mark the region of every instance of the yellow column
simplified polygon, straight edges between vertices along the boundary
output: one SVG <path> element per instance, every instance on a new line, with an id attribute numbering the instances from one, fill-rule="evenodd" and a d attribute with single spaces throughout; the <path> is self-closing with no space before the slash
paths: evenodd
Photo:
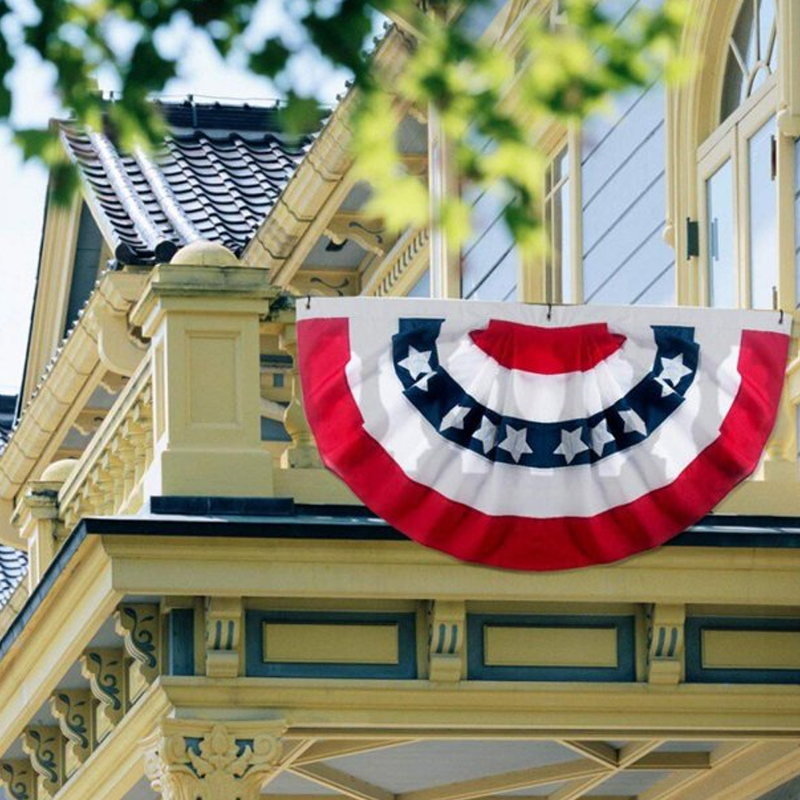
<path id="1" fill-rule="evenodd" d="M 279 291 L 270 286 L 267 270 L 242 267 L 236 258 L 222 246 L 198 241 L 180 250 L 168 265 L 156 267 L 146 292 L 130 316 L 134 324 L 141 326 L 143 335 L 150 338 L 153 382 L 153 458 L 144 480 L 145 495 L 180 495 L 270 496 L 273 492 L 271 456 L 260 444 L 259 318 L 267 312 L 268 299 Z"/>

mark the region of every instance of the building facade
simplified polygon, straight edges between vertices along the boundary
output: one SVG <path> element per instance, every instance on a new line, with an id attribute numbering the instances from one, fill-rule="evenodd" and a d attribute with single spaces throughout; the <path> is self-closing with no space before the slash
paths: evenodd
<path id="1" fill-rule="evenodd" d="M 800 362 L 793 344 L 779 419 L 759 469 L 709 516 L 665 546 L 612 565 L 552 573 L 522 573 L 464 564 L 408 540 L 375 517 L 321 464 L 302 407 L 293 298 L 311 296 L 422 296 L 531 302 L 737 306 L 796 314 L 800 257 L 800 8 L 794 0 L 694 0 L 681 49 L 701 62 L 690 80 L 673 88 L 656 83 L 614 99 L 614 113 L 587 120 L 580 130 L 553 125 L 531 137 L 550 157 L 541 203 L 552 247 L 546 259 L 520 257 L 502 220 L 503 198 L 459 182 L 447 161 L 428 157 L 447 146 L 425 109 L 409 109 L 396 131 L 405 166 L 431 186 L 464 192 L 472 204 L 473 234 L 457 254 L 439 230 L 413 229 L 393 236 L 363 211 L 371 186 L 355 177 L 348 148 L 356 91 L 346 94 L 318 134 L 291 141 L 281 135 L 277 109 L 187 102 L 162 106 L 171 131 L 158 157 L 120 151 L 109 134 L 60 123 L 61 142 L 82 171 L 83 191 L 70 207 L 47 206 L 25 374 L 16 419 L 0 454 L 0 783 L 13 800 L 254 800 L 262 795 L 277 800 L 469 800 L 500 797 L 625 800 L 792 800 L 800 795 L 800 514 L 796 436 Z M 500 47 L 517 48 L 520 22 L 528 14 L 560 15 L 546 3 L 511 0 L 476 7 L 459 24 Z M 401 23 L 387 30 L 373 57 L 389 78 L 401 74 L 414 39 Z M 622 25 L 643 0 L 603 0 Z"/>

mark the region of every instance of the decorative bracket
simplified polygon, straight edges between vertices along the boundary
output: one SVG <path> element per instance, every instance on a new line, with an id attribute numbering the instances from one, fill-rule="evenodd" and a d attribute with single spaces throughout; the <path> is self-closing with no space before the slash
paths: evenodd
<path id="1" fill-rule="evenodd" d="M 444 601 L 438 600 L 431 603 L 429 609 L 429 679 L 433 681 L 443 681 L 454 682 L 460 680 L 462 673 L 462 655 L 465 638 L 465 626 L 466 618 L 465 603 L 461 601 Z"/>
<path id="2" fill-rule="evenodd" d="M 95 732 L 97 743 L 101 742 L 123 718 L 127 707 L 126 698 L 126 688 L 124 655 L 122 649 L 91 649 L 84 652 L 80 659 L 82 675 L 89 681 L 92 695 L 99 701 L 95 710 Z"/>
<path id="3" fill-rule="evenodd" d="M 89 690 L 58 690 L 50 699 L 51 710 L 65 739 L 64 772 L 66 779 L 75 773 L 91 754 L 94 746 L 94 700 Z"/>
<path id="4" fill-rule="evenodd" d="M 95 308 L 88 322 L 96 333 L 98 352 L 101 363 L 110 371 L 128 378 L 135 372 L 147 349 L 130 335 L 127 314 L 112 308 L 107 304 L 102 307 Z"/>
<path id="5" fill-rule="evenodd" d="M 381 219 L 367 218 L 359 213 L 338 212 L 328 223 L 325 230 L 325 234 L 335 245 L 342 245 L 348 240 L 352 240 L 363 249 L 380 257 L 384 255 L 386 248 L 386 236 L 384 223 Z"/>
<path id="6" fill-rule="evenodd" d="M 118 607 L 114 614 L 116 633 L 123 638 L 125 650 L 131 659 L 128 670 L 129 703 L 134 703 L 155 680 L 159 673 L 159 651 L 158 642 L 159 610 L 156 604 L 123 604 Z"/>
<path id="7" fill-rule="evenodd" d="M 649 645 L 648 668 L 648 683 L 676 685 L 684 678 L 684 628 L 686 608 L 683 604 L 659 604 L 652 605 L 648 613 L 648 637 Z"/>
<path id="8" fill-rule="evenodd" d="M 65 780 L 64 769 L 64 739 L 58 727 L 52 726 L 30 726 L 24 730 L 22 737 L 22 747 L 24 751 L 30 758 L 30 762 L 37 775 L 36 783 L 38 800 L 50 800 L 56 796 Z"/>
<path id="9" fill-rule="evenodd" d="M 280 737 L 287 728 L 282 721 L 215 723 L 164 719 L 156 733 L 144 742 L 146 773 L 154 790 L 165 800 L 258 800 L 264 780 L 277 764 L 282 750 Z"/>
<path id="10" fill-rule="evenodd" d="M 206 615 L 206 673 L 208 677 L 236 677 L 239 673 L 241 632 L 243 611 L 241 598 L 222 598 L 212 597 L 207 600 Z"/>
<path id="11" fill-rule="evenodd" d="M 4 788 L 9 797 L 13 800 L 37 800 L 36 775 L 29 759 L 13 759 L 0 762 L 0 783 Z"/>

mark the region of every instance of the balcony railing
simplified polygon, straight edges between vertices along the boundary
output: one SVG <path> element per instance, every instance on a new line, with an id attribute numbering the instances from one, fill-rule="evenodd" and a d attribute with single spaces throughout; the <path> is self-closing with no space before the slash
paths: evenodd
<path id="1" fill-rule="evenodd" d="M 71 530 L 83 516 L 133 513 L 140 508 L 143 494 L 142 483 L 146 470 L 153 458 L 152 397 L 152 378 L 150 361 L 146 358 L 123 390 L 61 489 L 58 496 L 60 514 L 65 531 Z"/>

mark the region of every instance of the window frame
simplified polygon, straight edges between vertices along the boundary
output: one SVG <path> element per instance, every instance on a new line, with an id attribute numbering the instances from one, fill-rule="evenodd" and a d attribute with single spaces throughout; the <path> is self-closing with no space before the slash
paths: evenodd
<path id="1" fill-rule="evenodd" d="M 700 245 L 698 277 L 698 294 L 701 304 L 708 306 L 710 302 L 710 250 L 708 238 L 708 204 L 707 181 L 727 160 L 731 161 L 733 180 L 733 223 L 735 232 L 733 246 L 737 308 L 751 308 L 752 265 L 750 255 L 750 186 L 748 148 L 750 140 L 761 127 L 777 114 L 777 76 L 773 75 L 728 116 L 697 149 L 697 186 Z M 779 257 L 778 286 L 779 306 L 784 275 L 782 264 L 782 237 L 787 235 L 785 227 L 777 224 L 784 211 L 780 207 L 781 186 L 793 181 L 793 175 L 787 175 L 787 165 L 784 158 L 776 172 L 776 240 Z M 776 144 L 779 135 L 776 131 Z"/>

